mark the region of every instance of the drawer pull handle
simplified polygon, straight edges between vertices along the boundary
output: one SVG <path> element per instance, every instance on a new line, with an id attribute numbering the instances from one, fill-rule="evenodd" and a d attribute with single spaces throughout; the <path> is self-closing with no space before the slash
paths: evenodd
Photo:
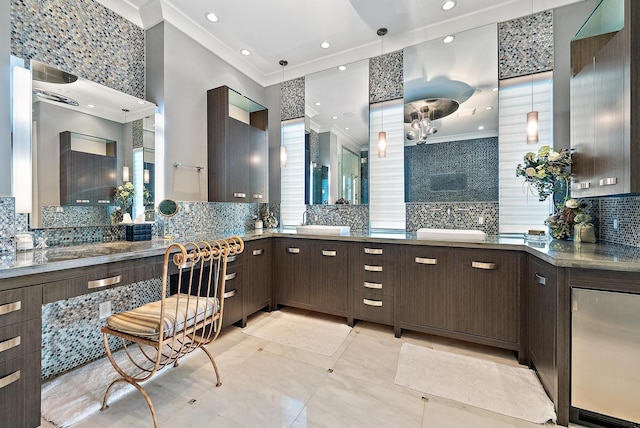
<path id="1" fill-rule="evenodd" d="M 1 353 L 15 347 L 19 346 L 21 343 L 21 336 L 18 336 L 0 343 L 0 353 Z"/>
<path id="2" fill-rule="evenodd" d="M 498 264 L 494 263 L 486 262 L 473 261 L 472 263 L 472 267 L 474 268 L 486 270 L 494 270 L 498 269 Z"/>
<path id="3" fill-rule="evenodd" d="M 121 282 L 122 276 L 118 275 L 113 277 L 90 281 L 87 283 L 88 289 L 95 289 L 117 284 Z"/>
<path id="4" fill-rule="evenodd" d="M 611 177 L 609 178 L 602 179 L 599 181 L 599 185 L 601 186 L 605 186 L 616 185 L 617 183 L 617 177 Z"/>
<path id="5" fill-rule="evenodd" d="M 382 301 L 369 299 L 364 298 L 363 301 L 364 304 L 370 306 L 378 307 L 382 307 L 383 303 Z"/>
<path id="6" fill-rule="evenodd" d="M 230 273 L 225 276 L 225 281 L 229 281 L 235 279 L 237 276 L 237 272 L 232 272 L 234 273 Z"/>
<path id="7" fill-rule="evenodd" d="M 263 197 L 263 195 L 261 194 L 253 194 L 252 197 L 253 195 L 253 199 L 262 199 Z"/>
<path id="8" fill-rule="evenodd" d="M 365 288 L 374 289 L 382 289 L 383 287 L 381 283 L 375 283 L 364 281 L 364 286 Z"/>
<path id="9" fill-rule="evenodd" d="M 374 272 L 382 272 L 384 267 L 380 266 L 364 265 L 364 269 L 365 271 Z"/>
<path id="10" fill-rule="evenodd" d="M 301 249 L 293 247 L 289 247 L 288 249 L 287 247 L 287 252 L 293 254 L 299 254 Z"/>
<path id="11" fill-rule="evenodd" d="M 21 301 L 18 301 L 11 303 L 0 306 L 0 315 L 3 315 L 18 311 L 21 309 Z"/>
<path id="12" fill-rule="evenodd" d="M 383 253 L 383 249 L 375 248 L 364 248 L 364 253 L 367 254 L 378 255 L 382 255 Z"/>
<path id="13" fill-rule="evenodd" d="M 1 389 L 19 380 L 20 378 L 20 370 L 17 371 L 5 377 L 0 379 L 0 389 Z"/>
<path id="14" fill-rule="evenodd" d="M 90 200 L 83 199 L 80 199 L 76 200 L 76 203 L 88 203 L 86 204 L 90 203 Z"/>
<path id="15" fill-rule="evenodd" d="M 227 259 L 227 263 L 235 262 L 237 257 L 236 255 L 231 255 L 233 256 L 228 256 Z"/>
<path id="16" fill-rule="evenodd" d="M 258 256 L 263 254 L 264 253 L 264 249 L 256 249 L 252 251 L 252 255 L 254 256 Z"/>
<path id="17" fill-rule="evenodd" d="M 224 298 L 225 299 L 233 297 L 237 294 L 237 289 L 234 289 L 227 292 L 225 292 L 223 296 Z"/>
<path id="18" fill-rule="evenodd" d="M 337 251 L 333 250 L 322 250 L 322 254 L 323 256 L 334 257 L 337 255 Z"/>
<path id="19" fill-rule="evenodd" d="M 236 192 L 234 192 L 233 195 L 234 198 L 246 198 L 246 193 Z"/>
<path id="20" fill-rule="evenodd" d="M 577 189 L 589 189 L 590 187 L 590 182 L 579 182 L 581 183 L 577 183 L 576 186 Z"/>
<path id="21" fill-rule="evenodd" d="M 540 275 L 537 273 L 535 273 L 536 282 L 542 285 L 546 285 L 546 279 L 545 277 Z"/>
<path id="22" fill-rule="evenodd" d="M 111 200 L 98 200 L 98 203 L 103 204 L 107 204 L 111 203 Z"/>
<path id="23" fill-rule="evenodd" d="M 432 265 L 436 265 L 438 261 L 438 259 L 429 258 L 419 257 L 415 257 L 415 262 L 419 264 Z"/>

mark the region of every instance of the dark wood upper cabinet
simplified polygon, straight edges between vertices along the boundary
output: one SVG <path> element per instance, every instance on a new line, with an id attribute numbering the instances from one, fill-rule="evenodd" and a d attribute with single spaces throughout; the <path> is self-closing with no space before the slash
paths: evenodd
<path id="1" fill-rule="evenodd" d="M 225 86 L 207 91 L 207 106 L 208 200 L 214 202 L 268 202 L 268 170 L 267 166 L 268 146 L 268 110 L 260 105 Z"/>
<path id="2" fill-rule="evenodd" d="M 640 5 L 637 1 L 625 0 L 621 9 L 615 6 L 623 3 L 606 1 L 601 3 L 571 43 L 572 80 L 571 85 L 571 117 L 573 161 L 572 195 L 576 197 L 589 197 L 635 193 L 640 192 L 640 145 L 636 143 L 640 135 L 640 121 L 637 114 L 640 104 L 640 52 L 632 44 L 632 40 L 637 40 L 640 21 Z"/>
<path id="3" fill-rule="evenodd" d="M 89 206 L 102 205 L 113 205 L 113 190 L 116 185 L 116 141 L 110 140 L 65 131 L 60 133 L 60 205 L 85 205 Z"/>

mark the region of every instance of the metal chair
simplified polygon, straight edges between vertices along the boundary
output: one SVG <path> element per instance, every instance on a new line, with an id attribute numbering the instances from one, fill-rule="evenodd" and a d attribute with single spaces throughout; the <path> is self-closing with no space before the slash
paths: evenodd
<path id="1" fill-rule="evenodd" d="M 219 335 L 223 314 L 227 258 L 243 252 L 244 242 L 238 236 L 227 239 L 181 245 L 177 243 L 171 244 L 165 253 L 162 279 L 161 300 L 149 303 L 138 308 L 107 317 L 107 325 L 101 329 L 108 358 L 120 377 L 110 384 L 105 393 L 101 410 L 108 409 L 107 400 L 113 386 L 122 381 L 133 385 L 143 396 L 152 414 L 154 428 L 158 426 L 155 409 L 149 396 L 140 383 L 147 381 L 159 370 L 172 363 L 176 368 L 181 357 L 199 348 L 209 357 L 216 375 L 216 386 L 221 386 L 220 376 L 214 358 L 205 346 L 214 341 Z M 127 357 L 126 364 L 116 362 L 109 344 L 109 335 L 120 338 Z"/>

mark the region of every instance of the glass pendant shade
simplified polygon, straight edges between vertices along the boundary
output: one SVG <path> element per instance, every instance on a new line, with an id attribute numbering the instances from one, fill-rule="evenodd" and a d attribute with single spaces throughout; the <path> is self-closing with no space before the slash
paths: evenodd
<path id="1" fill-rule="evenodd" d="M 382 158 L 386 157 L 386 146 L 387 148 L 386 132 L 383 131 L 378 133 L 378 158 Z"/>
<path id="2" fill-rule="evenodd" d="M 527 144 L 538 144 L 539 140 L 538 135 L 538 111 L 532 111 L 527 114 Z"/>
<path id="3" fill-rule="evenodd" d="M 286 167 L 287 163 L 287 150 L 285 146 L 280 146 L 280 165 L 282 168 Z"/>

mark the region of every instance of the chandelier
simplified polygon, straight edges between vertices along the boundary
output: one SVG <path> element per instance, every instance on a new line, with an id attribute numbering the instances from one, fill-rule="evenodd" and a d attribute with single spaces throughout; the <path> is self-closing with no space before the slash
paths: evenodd
<path id="1" fill-rule="evenodd" d="M 407 138 L 410 140 L 418 140 L 416 144 L 425 144 L 428 136 L 436 133 L 437 129 L 433 124 L 429 116 L 429 107 L 424 105 L 419 112 L 413 112 L 411 115 L 411 123 L 410 125 L 411 129 L 407 134 Z"/>

